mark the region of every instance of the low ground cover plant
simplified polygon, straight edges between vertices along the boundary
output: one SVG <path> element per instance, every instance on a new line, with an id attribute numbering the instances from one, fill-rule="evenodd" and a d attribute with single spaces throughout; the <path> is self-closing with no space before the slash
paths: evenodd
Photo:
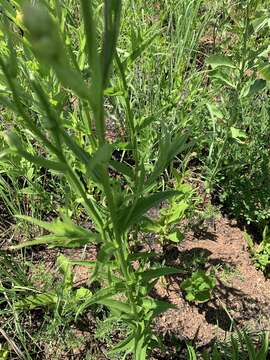
<path id="1" fill-rule="evenodd" d="M 196 301 L 202 303 L 210 300 L 212 290 L 215 288 L 216 284 L 216 280 L 214 275 L 207 275 L 205 272 L 201 271 L 196 271 L 192 273 L 191 277 L 190 277 L 186 279 L 181 283 L 181 287 L 184 291 L 186 294 L 186 299 L 189 301 Z"/>

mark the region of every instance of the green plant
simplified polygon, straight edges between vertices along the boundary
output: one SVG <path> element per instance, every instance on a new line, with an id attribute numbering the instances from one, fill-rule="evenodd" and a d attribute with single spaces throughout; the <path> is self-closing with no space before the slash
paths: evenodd
<path id="1" fill-rule="evenodd" d="M 258 338 L 254 336 L 245 330 L 239 330 L 236 335 L 232 335 L 229 341 L 225 343 L 215 343 L 213 347 L 209 350 L 202 353 L 202 358 L 205 360 L 222 360 L 220 359 L 229 360 L 267 360 L 269 353 L 269 333 L 265 332 L 261 333 Z M 188 360 L 195 360 L 199 358 L 194 348 L 191 343 L 187 343 L 188 355 Z"/>
<path id="2" fill-rule="evenodd" d="M 229 359 L 239 359 L 260 360 L 264 360 L 268 358 L 269 348 L 269 332 L 264 332 L 260 333 L 258 337 L 251 333 L 244 329 L 245 330 L 238 330 L 236 334 L 231 336 L 230 340 L 227 346 L 219 344 L 217 348 L 221 355 Z"/>
<path id="3" fill-rule="evenodd" d="M 84 288 L 73 290 L 71 261 L 61 255 L 59 259 L 59 268 L 64 278 L 58 294 L 54 291 L 29 295 L 15 301 L 15 309 L 28 310 L 43 306 L 56 309 L 61 315 L 76 311 L 76 318 L 96 303 L 110 308 L 114 316 L 127 323 L 130 328 L 127 338 L 116 347 L 113 351 L 133 352 L 135 360 L 145 359 L 149 350 L 157 341 L 150 328 L 153 318 L 172 306 L 153 299 L 148 295 L 158 277 L 176 273 L 178 269 L 165 267 L 151 268 L 147 266 L 137 272 L 133 266 L 134 259 L 140 261 L 144 254 L 131 254 L 129 240 L 134 229 L 143 219 L 149 209 L 170 198 L 180 195 L 179 191 L 152 191 L 159 188 L 156 184 L 158 178 L 173 159 L 185 146 L 187 136 L 180 133 L 169 134 L 164 127 L 161 138 L 159 155 L 153 167 L 148 170 L 144 165 L 144 154 L 139 151 L 136 125 L 125 70 L 129 60 L 134 61 L 141 51 L 122 59 L 116 47 L 121 15 L 121 1 L 102 1 L 104 14 L 103 23 L 91 2 L 81 0 L 80 13 L 76 13 L 76 17 L 82 17 L 84 27 L 75 22 L 67 29 L 64 19 L 71 16 L 67 6 L 62 8 L 57 1 L 45 1 L 37 5 L 3 2 L 5 15 L 2 26 L 8 47 L 1 53 L 0 62 L 5 97 L 0 97 L 1 104 L 18 116 L 13 130 L 6 133 L 6 147 L 3 154 L 7 158 L 22 157 L 40 169 L 47 169 L 52 174 L 65 178 L 76 197 L 76 201 L 83 205 L 92 222 L 93 232 L 74 224 L 67 215 L 50 223 L 23 216 L 19 217 L 40 226 L 53 233 L 10 247 L 15 250 L 34 245 L 47 244 L 51 247 L 77 248 L 92 243 L 97 244 L 100 249 L 95 263 L 81 262 L 85 266 L 94 267 L 90 281 L 98 280 L 104 287 L 94 293 Z M 122 144 L 110 142 L 106 136 L 107 109 L 105 105 L 105 95 L 110 94 L 109 87 L 113 74 L 117 76 L 121 102 L 121 111 L 124 115 L 125 140 Z M 114 159 L 113 153 L 127 149 L 128 157 L 132 162 Z M 23 140 L 26 133 L 36 145 L 29 151 Z M 14 32 L 9 19 L 24 31 L 23 38 Z M 71 40 L 71 31 L 79 33 L 79 49 Z M 78 102 L 78 109 L 70 108 L 68 100 L 74 96 Z M 110 175 L 112 169 L 126 186 L 121 186 L 120 181 Z M 77 119 L 75 126 L 70 120 Z"/>
<path id="4" fill-rule="evenodd" d="M 212 275 L 208 275 L 204 272 L 199 270 L 192 273 L 191 277 L 190 277 L 186 279 L 181 283 L 181 287 L 184 291 L 186 294 L 186 298 L 188 301 L 205 302 L 210 300 L 212 291 L 215 288 L 216 284 L 216 280 L 214 276 Z"/>
<path id="5" fill-rule="evenodd" d="M 168 202 L 159 212 L 157 219 L 145 218 L 143 226 L 143 230 L 149 232 L 155 233 L 159 235 L 160 242 L 164 244 L 169 241 L 177 243 L 182 241 L 184 237 L 178 226 L 181 225 L 181 221 L 187 217 L 188 212 L 191 212 L 194 207 L 195 201 L 194 192 L 191 186 L 187 184 L 181 182 L 181 180 L 178 180 L 175 188 L 180 193 L 168 201 Z"/>
<path id="6" fill-rule="evenodd" d="M 106 343 L 108 350 L 108 354 L 111 348 L 112 350 L 115 340 L 114 342 L 114 337 L 117 335 L 118 338 L 126 339 L 125 338 L 127 335 L 129 328 L 122 322 L 114 318 L 108 317 L 106 318 L 98 321 L 97 324 L 97 328 L 95 334 L 95 338 L 100 341 Z M 119 359 L 125 354 L 123 353 L 119 353 L 111 354 L 110 352 L 110 359 Z"/>
<path id="7" fill-rule="evenodd" d="M 13 252 L 13 257 L 0 253 L 0 305 L 1 324 L 15 341 L 27 359 L 36 358 L 45 341 L 58 345 L 58 338 L 63 338 L 66 330 L 100 307 L 105 311 L 110 310 L 110 320 L 115 325 L 124 323 L 126 339 L 107 356 L 119 358 L 133 351 L 135 359 L 144 359 L 159 342 L 152 330 L 152 320 L 170 305 L 155 300 L 149 295 L 158 278 L 179 271 L 150 261 L 154 253 L 133 251 L 144 246 L 140 238 L 145 230 L 157 233 L 162 244 L 182 241 L 182 226 L 188 216 L 193 217 L 197 199 L 193 184 L 202 176 L 208 190 L 223 203 L 231 214 L 248 222 L 256 222 L 262 230 L 269 220 L 269 108 L 268 104 L 269 76 L 267 31 L 269 26 L 268 2 L 263 0 L 236 1 L 172 0 L 110 0 L 40 0 L 34 7 L 21 0 L 2 0 L 0 7 L 0 101 L 1 107 L 0 142 L 0 205 L 3 201 L 9 213 L 15 216 L 21 239 L 12 236 L 4 242 Z M 86 255 L 90 244 L 98 249 L 97 261 L 69 259 L 68 255 L 57 257 L 58 276 L 44 279 L 42 265 L 31 272 L 30 251 L 23 248 L 37 246 L 32 252 L 42 251 L 44 245 L 53 248 L 83 249 Z M 186 264 L 180 264 L 185 274 L 195 273 L 187 281 L 186 295 L 193 301 L 208 301 L 215 281 L 203 272 L 206 254 L 197 251 Z M 89 283 L 78 288 L 73 282 L 73 268 L 78 265 L 86 267 L 89 272 Z M 37 311 L 42 315 L 43 329 L 38 340 L 27 326 Z M 198 220 L 212 220 L 216 217 L 215 207 L 208 203 Z M 107 342 L 110 325 L 108 320 L 99 334 Z M 259 266 L 265 266 L 269 256 L 261 250 Z M 158 217 L 154 219 L 148 213 L 153 208 L 158 209 Z M 228 280 L 233 272 L 224 268 L 224 277 Z M 35 227 L 41 228 L 38 236 L 33 241 Z M 194 359 L 196 354 L 189 345 L 190 356 Z M 219 359 L 217 347 L 211 356 Z"/>
<path id="8" fill-rule="evenodd" d="M 239 43 L 238 49 L 234 53 L 231 48 L 229 54 L 218 54 L 210 55 L 205 62 L 212 67 L 209 74 L 215 83 L 228 89 L 228 100 L 230 107 L 226 108 L 226 103 L 223 98 L 218 105 L 212 104 L 207 104 L 208 109 L 211 117 L 213 129 L 213 141 L 210 147 L 208 158 L 209 164 L 213 161 L 216 163 L 208 180 L 208 185 L 211 186 L 212 179 L 216 176 L 224 157 L 226 147 L 231 141 L 235 141 L 239 144 L 244 144 L 248 136 L 242 129 L 243 111 L 244 107 L 249 103 L 250 98 L 266 88 L 268 76 L 268 64 L 266 59 L 268 46 L 264 41 L 258 49 L 254 51 L 254 41 L 258 35 L 257 31 L 262 31 L 267 26 L 267 22 L 261 11 L 261 5 L 258 1 L 248 0 L 241 10 L 241 16 L 237 17 L 235 15 L 233 6 L 228 9 L 228 13 L 226 19 L 228 23 L 233 19 L 235 24 L 229 28 L 237 36 Z M 224 136 L 222 141 L 216 141 L 218 122 L 224 121 Z M 257 77 L 259 72 L 262 77 Z M 216 154 L 216 159 L 212 156 Z M 225 108 L 222 106 L 225 102 Z"/>
<path id="9" fill-rule="evenodd" d="M 260 335 L 259 341 L 261 344 L 260 348 L 257 345 L 253 340 L 250 334 L 249 334 L 245 331 L 241 331 L 243 332 L 238 333 L 242 346 L 246 346 L 245 347 L 248 353 L 249 360 L 265 360 L 268 358 L 269 352 L 269 332 L 265 332 Z M 236 344 L 236 343 L 232 338 L 232 343 Z M 237 346 L 234 347 L 237 349 Z M 234 351 L 237 353 L 237 350 Z"/>
<path id="10" fill-rule="evenodd" d="M 262 236 L 262 240 L 259 245 L 256 246 L 251 236 L 246 232 L 244 234 L 246 240 L 248 244 L 250 252 L 257 268 L 267 273 L 268 267 L 270 263 L 270 237 L 269 230 L 268 226 L 265 226 Z"/>
<path id="11" fill-rule="evenodd" d="M 218 9 L 220 5 L 216 2 L 218 14 L 214 31 L 214 48 L 212 53 L 206 55 L 205 65 L 208 66 L 208 72 L 210 84 L 206 95 L 199 103 L 195 112 L 201 121 L 193 122 L 198 129 L 196 149 L 203 164 L 203 173 L 207 190 L 225 206 L 226 211 L 236 218 L 246 222 L 257 224 L 260 230 L 267 224 L 269 217 L 269 182 L 268 140 L 269 116 L 267 94 L 269 87 L 269 77 L 268 44 L 265 38 L 269 22 L 269 15 L 266 10 L 264 1 L 247 1 L 239 6 L 236 2 L 224 1 L 225 9 Z M 207 135 L 200 138 L 201 132 Z"/>
<path id="12" fill-rule="evenodd" d="M 9 356 L 9 350 L 7 345 L 5 344 L 0 344 L 0 360 L 7 360 Z"/>

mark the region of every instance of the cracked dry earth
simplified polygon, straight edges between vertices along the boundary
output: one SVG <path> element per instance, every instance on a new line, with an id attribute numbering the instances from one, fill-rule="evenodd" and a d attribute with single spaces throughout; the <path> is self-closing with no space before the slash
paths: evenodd
<path id="1" fill-rule="evenodd" d="M 206 226 L 203 231 L 195 233 L 188 233 L 184 241 L 179 247 L 172 250 L 170 265 L 180 266 L 193 257 L 199 256 L 203 257 L 205 269 L 215 268 L 217 276 L 217 285 L 213 292 L 211 301 L 201 304 L 188 303 L 180 289 L 181 277 L 172 277 L 166 285 L 158 283 L 155 289 L 157 297 L 168 301 L 176 305 L 177 309 L 169 310 L 158 319 L 156 325 L 158 331 L 168 336 L 173 335 L 182 340 L 195 340 L 198 346 L 203 346 L 208 344 L 215 340 L 225 340 L 231 332 L 233 318 L 234 329 L 246 326 L 255 331 L 268 329 L 270 314 L 270 280 L 265 279 L 263 273 L 257 270 L 252 263 L 242 231 L 232 222 L 225 218 L 215 221 L 215 226 Z"/>

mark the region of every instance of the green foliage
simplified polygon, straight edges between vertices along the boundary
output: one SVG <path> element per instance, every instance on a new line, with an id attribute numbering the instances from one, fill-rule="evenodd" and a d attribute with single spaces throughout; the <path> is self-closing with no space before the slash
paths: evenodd
<path id="1" fill-rule="evenodd" d="M 216 284 L 216 280 L 214 276 L 212 275 L 208 275 L 204 272 L 199 270 L 192 273 L 191 277 L 188 278 L 184 280 L 181 284 L 181 288 L 183 289 L 186 294 L 186 299 L 189 301 L 194 302 L 192 301 L 199 302 L 206 302 L 210 300 L 211 298 L 211 293 L 214 288 L 215 288 Z"/>
<path id="2" fill-rule="evenodd" d="M 0 288 L 1 313 L 26 355 L 30 359 L 28 344 L 33 340 L 20 322 L 24 313 L 43 310 L 55 334 L 99 307 L 110 310 L 112 319 L 125 327 L 125 339 L 112 350 L 110 357 L 132 354 L 136 360 L 148 358 L 152 347 L 159 346 L 159 342 L 152 330 L 153 319 L 171 306 L 149 296 L 159 277 L 172 275 L 183 270 L 169 267 L 165 263 L 152 265 L 153 252 L 133 252 L 140 241 L 137 233 L 150 232 L 157 234 L 161 244 L 169 242 L 179 243 L 183 238 L 182 224 L 188 218 L 206 220 L 216 217 L 213 204 L 203 204 L 203 212 L 197 210 L 198 196 L 204 189 L 194 189 L 203 179 L 207 191 L 219 199 L 233 216 L 266 229 L 260 246 L 250 245 L 256 265 L 266 272 L 269 260 L 267 223 L 270 215 L 269 198 L 269 47 L 268 40 L 269 21 L 268 2 L 263 0 L 235 1 L 173 0 L 169 1 L 47 0 L 36 2 L 2 0 L 0 7 L 0 101 L 1 107 L 0 142 L 0 200 L 15 219 L 22 239 L 10 238 L 8 247 L 20 261 L 1 253 Z M 46 281 L 38 277 L 39 267 L 27 277 L 29 262 L 24 263 L 19 254 L 28 256 L 30 247 L 45 246 L 49 248 L 82 249 L 87 252 L 90 245 L 99 249 L 96 261 L 69 259 L 69 255 L 57 256 L 58 277 L 53 287 L 51 276 Z M 180 265 L 192 276 L 181 283 L 188 301 L 207 302 L 216 284 L 214 276 L 201 272 L 205 259 L 196 253 L 189 263 Z M 77 265 L 86 267 L 89 272 L 88 286 L 75 287 L 74 269 Z M 154 208 L 158 209 L 158 217 L 153 219 L 148 213 Z M 31 235 L 36 226 L 43 229 L 37 236 Z M 189 357 L 195 359 L 196 355 L 189 344 Z M 212 354 L 212 359 L 219 359 L 217 347 Z"/>
<path id="3" fill-rule="evenodd" d="M 0 344 L 0 360 L 7 360 L 9 356 L 9 350 L 7 345 L 6 344 L 2 345 L 4 344 Z"/>
<path id="4" fill-rule="evenodd" d="M 24 216 L 18 216 L 18 218 L 29 221 L 36 225 L 37 225 L 54 234 L 55 235 L 47 235 L 40 237 L 28 242 L 24 242 L 17 245 L 11 246 L 11 249 L 19 249 L 28 246 L 46 244 L 50 247 L 80 248 L 87 244 L 92 243 L 98 243 L 99 241 L 98 236 L 75 224 L 67 216 L 63 215 L 63 221 L 59 220 L 59 219 L 51 223 L 44 222 L 30 217 Z"/>
<path id="5" fill-rule="evenodd" d="M 205 360 L 242 360 L 246 359 L 251 360 L 267 360 L 269 353 L 269 332 L 264 332 L 260 334 L 259 333 L 259 337 L 255 337 L 251 334 L 245 330 L 239 330 L 236 334 L 232 335 L 230 339 L 227 343 L 223 344 L 216 343 L 210 351 L 204 351 L 201 357 Z M 194 348 L 191 344 L 187 344 L 188 354 L 188 360 L 195 360 L 198 358 L 196 352 Z"/>
<path id="6" fill-rule="evenodd" d="M 184 237 L 183 233 L 179 230 L 179 225 L 183 219 L 187 217 L 189 212 L 191 212 L 194 207 L 196 199 L 195 198 L 194 191 L 190 185 L 181 183 L 181 181 L 176 184 L 177 195 L 168 201 L 168 206 L 166 206 L 159 211 L 159 215 L 157 219 L 150 219 L 149 217 L 145 217 L 141 228 L 145 231 L 151 232 L 159 234 L 161 243 L 169 242 L 173 242 L 177 243 L 182 241 Z"/>
<path id="7" fill-rule="evenodd" d="M 172 306 L 153 299 L 148 295 L 158 277 L 176 273 L 178 269 L 163 267 L 150 269 L 148 264 L 143 264 L 139 271 L 135 271 L 130 256 L 129 236 L 143 219 L 147 211 L 161 202 L 184 193 L 179 191 L 159 191 L 157 180 L 175 157 L 188 148 L 187 135 L 176 132 L 170 133 L 164 126 L 159 146 L 155 149 L 155 139 L 150 143 L 157 154 L 153 166 L 145 166 L 145 156 L 140 149 L 137 137 L 139 129 L 136 125 L 126 71 L 128 61 L 133 62 L 152 41 L 152 36 L 148 41 L 137 44 L 129 60 L 121 56 L 116 46 L 120 27 L 121 1 L 102 1 L 104 18 L 95 13 L 93 4 L 82 0 L 78 17 L 83 20 L 83 26 L 78 22 L 66 27 L 63 20 L 70 15 L 67 7 L 61 8 L 57 2 L 46 1 L 36 4 L 12 2 L 12 8 L 7 1 L 3 7 L 5 19 L 2 24 L 2 35 L 7 40 L 7 51 L 2 53 L 0 59 L 3 93 L 8 101 L 1 99 L 4 108 L 17 117 L 12 130 L 5 132 L 5 145 L 2 155 L 8 162 L 15 158 L 24 159 L 39 170 L 48 171 L 52 176 L 63 177 L 75 196 L 76 201 L 83 206 L 92 223 L 93 231 L 89 231 L 73 223 L 69 216 L 62 215 L 62 219 L 50 223 L 26 216 L 17 217 L 22 221 L 29 221 L 51 233 L 30 241 L 26 241 L 10 247 L 11 251 L 44 244 L 50 247 L 74 248 L 87 246 L 92 243 L 99 244 L 100 249 L 89 281 L 100 281 L 105 286 L 93 293 L 84 287 L 74 289 L 72 263 L 63 255 L 58 256 L 58 266 L 63 279 L 58 287 L 49 291 L 34 291 L 31 287 L 27 294 L 15 300 L 14 307 L 17 312 L 46 307 L 55 314 L 55 318 L 66 318 L 67 324 L 74 316 L 78 318 L 90 307 L 98 304 L 109 308 L 114 316 L 127 323 L 130 329 L 127 339 L 116 347 L 116 351 L 134 354 L 136 360 L 145 359 L 150 348 L 157 342 L 150 328 L 153 318 Z M 110 93 L 108 86 L 116 79 L 121 94 L 119 104 L 125 119 L 125 137 L 121 144 L 110 142 L 106 136 L 106 119 L 108 112 L 105 95 Z M 112 154 L 122 151 L 122 147 L 128 149 L 132 164 L 114 159 Z M 23 29 L 24 36 L 20 37 L 12 29 L 10 19 Z M 79 33 L 79 51 L 70 40 L 75 31 Z M 115 169 L 118 177 L 127 185 L 122 188 L 109 171 Z M 69 102 L 74 96 L 78 102 L 78 108 L 70 106 Z M 25 137 L 36 144 L 28 147 Z M 173 222 L 177 221 L 178 211 L 174 216 Z M 15 16 L 15 11 L 23 16 Z"/>
<path id="8" fill-rule="evenodd" d="M 118 337 L 122 338 L 126 338 L 127 336 L 128 330 L 127 325 L 122 322 L 119 321 L 119 320 L 112 316 L 101 320 L 98 320 L 97 325 L 97 329 L 95 334 L 95 338 L 107 344 L 108 348 L 109 349 L 113 349 L 114 346 L 113 341 L 113 336 L 117 331 Z M 113 359 L 117 360 L 121 358 L 125 354 L 120 352 L 112 350 L 108 350 L 108 356 L 113 360 Z"/>
<path id="9" fill-rule="evenodd" d="M 265 226 L 262 237 L 262 240 L 259 245 L 255 245 L 251 237 L 248 233 L 245 232 L 244 235 L 249 247 L 249 249 L 254 261 L 257 268 L 261 270 L 267 274 L 269 269 L 268 269 L 270 262 L 270 236 L 268 226 Z"/>
<path id="10" fill-rule="evenodd" d="M 265 37 L 269 21 L 269 15 L 265 10 L 265 3 L 261 1 L 247 1 L 241 8 L 231 1 L 222 12 L 223 16 L 217 22 L 215 51 L 206 58 L 210 83 L 207 93 L 197 107 L 195 111 L 202 121 L 192 122 L 198 130 L 198 139 L 201 132 L 207 135 L 197 143 L 196 150 L 204 164 L 205 183 L 208 191 L 214 193 L 232 216 L 248 223 L 255 223 L 262 230 L 269 220 L 269 184 L 268 137 L 269 119 L 269 108 L 267 100 L 267 94 L 269 87 L 269 81 L 263 70 L 268 68 L 268 44 Z M 232 35 L 231 39 L 228 34 Z"/>

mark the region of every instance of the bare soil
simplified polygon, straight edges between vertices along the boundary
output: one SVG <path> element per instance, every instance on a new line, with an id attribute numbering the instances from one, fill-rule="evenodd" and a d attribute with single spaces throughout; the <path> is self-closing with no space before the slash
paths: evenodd
<path id="1" fill-rule="evenodd" d="M 206 270 L 214 268 L 217 278 L 217 285 L 213 292 L 211 301 L 204 303 L 191 303 L 186 301 L 180 287 L 183 276 L 177 276 L 171 277 L 169 282 L 165 285 L 159 282 L 156 287 L 156 296 L 177 305 L 177 309 L 170 310 L 161 316 L 156 323 L 157 330 L 167 336 L 175 336 L 182 340 L 194 340 L 198 346 L 205 346 L 216 340 L 225 340 L 235 328 L 249 327 L 253 331 L 265 330 L 269 327 L 270 309 L 270 280 L 265 278 L 263 273 L 256 269 L 250 258 L 248 248 L 242 232 L 235 223 L 223 217 L 212 224 L 208 224 L 199 231 L 189 232 L 181 245 L 170 250 L 169 261 L 171 265 L 187 268 L 187 264 L 192 266 L 192 259 L 200 258 Z"/>

